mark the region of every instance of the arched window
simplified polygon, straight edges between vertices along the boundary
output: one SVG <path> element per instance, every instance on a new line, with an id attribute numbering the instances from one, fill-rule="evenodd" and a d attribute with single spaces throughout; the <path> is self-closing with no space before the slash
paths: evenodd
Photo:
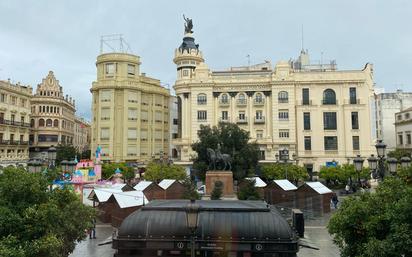
<path id="1" fill-rule="evenodd" d="M 32 129 L 35 125 L 35 121 L 36 120 L 32 119 L 30 121 L 30 127 L 32 127 Z"/>
<path id="2" fill-rule="evenodd" d="M 46 122 L 46 127 L 52 127 L 52 120 L 51 119 L 47 119 Z"/>
<path id="3" fill-rule="evenodd" d="M 240 93 L 238 97 L 238 104 L 246 104 L 246 99 L 245 94 L 241 93 Z"/>
<path id="4" fill-rule="evenodd" d="M 336 95 L 334 90 L 330 89 L 325 89 L 323 93 L 323 104 L 329 105 L 333 105 L 336 104 Z"/>
<path id="5" fill-rule="evenodd" d="M 255 102 L 258 103 L 262 103 L 263 101 L 263 97 L 261 93 L 257 93 L 255 96 Z"/>
<path id="6" fill-rule="evenodd" d="M 227 94 L 222 94 L 221 99 L 221 103 L 224 103 L 225 104 L 229 102 L 229 98 Z"/>
<path id="7" fill-rule="evenodd" d="M 287 103 L 288 101 L 288 92 L 284 91 L 280 91 L 278 94 L 278 102 L 281 103 Z"/>
<path id="8" fill-rule="evenodd" d="M 39 127 L 44 127 L 45 125 L 45 123 L 44 119 L 39 119 Z"/>
<path id="9" fill-rule="evenodd" d="M 207 103 L 207 98 L 206 94 L 198 94 L 197 99 L 198 105 L 206 105 Z"/>
<path id="10" fill-rule="evenodd" d="M 55 119 L 53 123 L 53 127 L 58 127 L 59 126 L 59 122 L 58 119 Z"/>

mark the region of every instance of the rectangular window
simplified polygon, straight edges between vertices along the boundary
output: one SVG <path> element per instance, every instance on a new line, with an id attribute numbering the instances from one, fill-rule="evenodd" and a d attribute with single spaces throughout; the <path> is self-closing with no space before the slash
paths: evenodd
<path id="1" fill-rule="evenodd" d="M 100 97 L 101 101 L 104 102 L 109 102 L 111 98 L 111 91 L 109 90 L 103 90 L 99 93 L 101 94 Z"/>
<path id="2" fill-rule="evenodd" d="M 239 120 L 245 120 L 246 119 L 245 112 L 244 111 L 240 111 L 239 114 Z"/>
<path id="3" fill-rule="evenodd" d="M 101 111 L 101 120 L 109 120 L 110 118 L 110 108 L 102 108 Z"/>
<path id="4" fill-rule="evenodd" d="M 406 132 L 406 143 L 407 145 L 411 145 L 412 144 L 411 139 L 411 133 L 410 132 Z"/>
<path id="5" fill-rule="evenodd" d="M 14 124 L 15 120 L 15 115 L 13 114 L 11 114 L 11 124 Z"/>
<path id="6" fill-rule="evenodd" d="M 263 113 L 260 109 L 259 111 L 256 111 L 256 119 L 258 120 L 262 120 L 263 118 Z"/>
<path id="7" fill-rule="evenodd" d="M 0 124 L 3 124 L 4 122 L 4 113 L 0 113 Z"/>
<path id="8" fill-rule="evenodd" d="M 11 104 L 16 105 L 17 101 L 17 97 L 14 96 L 10 96 L 11 100 Z"/>
<path id="9" fill-rule="evenodd" d="M 403 145 L 403 137 L 402 133 L 398 133 L 398 145 Z"/>
<path id="10" fill-rule="evenodd" d="M 10 134 L 10 143 L 14 142 L 14 134 Z"/>
<path id="11" fill-rule="evenodd" d="M 198 110 L 197 115 L 198 120 L 203 120 L 201 121 L 207 120 L 207 111 L 199 111 Z"/>
<path id="12" fill-rule="evenodd" d="M 25 120 L 25 116 L 21 116 L 21 124 L 23 127 Z"/>
<path id="13" fill-rule="evenodd" d="M 115 72 L 115 64 L 113 63 L 107 63 L 105 66 L 105 74 L 109 76 L 113 76 Z"/>
<path id="14" fill-rule="evenodd" d="M 289 138 L 289 130 L 287 129 L 283 129 L 279 130 L 279 138 Z"/>
<path id="15" fill-rule="evenodd" d="M 189 75 L 189 71 L 186 69 L 184 69 L 183 72 L 183 76 L 188 76 Z"/>
<path id="16" fill-rule="evenodd" d="M 23 142 L 24 140 L 24 135 L 20 135 L 20 142 Z"/>
<path id="17" fill-rule="evenodd" d="M 284 110 L 279 110 L 278 116 L 279 120 L 287 120 L 289 119 L 288 110 L 286 109 Z"/>
<path id="18" fill-rule="evenodd" d="M 309 95 L 309 88 L 303 88 L 302 91 L 302 105 L 308 105 L 310 104 Z"/>
<path id="19" fill-rule="evenodd" d="M 178 125 L 178 119 L 174 118 L 173 121 L 173 125 Z"/>
<path id="20" fill-rule="evenodd" d="M 327 150 L 338 150 L 337 136 L 325 136 L 324 139 L 324 149 Z"/>
<path id="21" fill-rule="evenodd" d="M 128 94 L 128 102 L 135 103 L 139 102 L 138 101 L 138 94 L 137 92 L 129 91 Z"/>
<path id="22" fill-rule="evenodd" d="M 135 75 L 135 65 L 131 64 L 128 64 L 127 68 L 128 70 L 128 75 Z"/>
<path id="23" fill-rule="evenodd" d="M 3 93 L 1 93 L 0 96 L 0 102 L 5 103 L 6 103 L 7 99 L 7 95 Z"/>
<path id="24" fill-rule="evenodd" d="M 147 141 L 148 137 L 148 131 L 146 130 L 141 130 L 140 133 L 140 137 L 142 141 Z"/>
<path id="25" fill-rule="evenodd" d="M 304 130 L 310 130 L 311 128 L 310 113 L 308 112 L 304 112 L 303 114 Z"/>
<path id="26" fill-rule="evenodd" d="M 357 104 L 357 97 L 356 88 L 354 87 L 350 87 L 349 91 L 350 97 L 350 104 Z"/>
<path id="27" fill-rule="evenodd" d="M 325 112 L 323 113 L 324 123 L 324 130 L 336 130 L 337 128 L 336 112 Z"/>
<path id="28" fill-rule="evenodd" d="M 110 133 L 108 132 L 110 132 L 109 128 L 101 128 L 100 135 L 100 139 L 103 140 L 108 140 L 110 137 Z"/>
<path id="29" fill-rule="evenodd" d="M 352 129 L 359 129 L 358 113 L 359 112 L 351 112 L 351 117 Z"/>
<path id="30" fill-rule="evenodd" d="M 158 111 L 156 111 L 155 114 L 155 121 L 158 122 L 162 122 L 162 118 L 163 118 L 162 112 Z"/>
<path id="31" fill-rule="evenodd" d="M 135 128 L 128 128 L 128 139 L 137 139 L 137 129 Z"/>
<path id="32" fill-rule="evenodd" d="M 227 121 L 228 119 L 228 111 L 222 111 L 221 115 L 222 113 L 222 121 Z"/>
<path id="33" fill-rule="evenodd" d="M 133 145 L 128 145 L 127 151 L 127 155 L 130 156 L 136 156 L 137 154 L 137 146 Z"/>
<path id="34" fill-rule="evenodd" d="M 265 150 L 260 150 L 259 153 L 259 160 L 265 160 Z"/>
<path id="35" fill-rule="evenodd" d="M 27 106 L 26 105 L 26 99 L 20 99 L 20 105 L 23 107 Z"/>
<path id="36" fill-rule="evenodd" d="M 311 136 L 305 136 L 304 139 L 304 149 L 307 150 L 311 150 Z"/>
<path id="37" fill-rule="evenodd" d="M 142 110 L 141 113 L 141 120 L 144 121 L 148 121 L 148 111 Z"/>
<path id="38" fill-rule="evenodd" d="M 360 150 L 359 140 L 359 136 L 353 136 L 352 138 L 353 150 Z"/>
<path id="39" fill-rule="evenodd" d="M 262 139 L 263 137 L 263 130 L 257 130 L 256 133 L 256 138 L 258 139 Z"/>

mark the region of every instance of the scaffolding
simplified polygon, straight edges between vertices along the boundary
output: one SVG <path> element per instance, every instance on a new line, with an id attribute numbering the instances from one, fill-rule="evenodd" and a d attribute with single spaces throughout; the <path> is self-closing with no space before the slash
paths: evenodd
<path id="1" fill-rule="evenodd" d="M 124 53 L 132 53 L 130 46 L 125 39 L 124 39 L 122 34 L 113 34 L 109 35 L 103 35 L 101 36 L 100 45 L 100 54 L 111 52 Z"/>

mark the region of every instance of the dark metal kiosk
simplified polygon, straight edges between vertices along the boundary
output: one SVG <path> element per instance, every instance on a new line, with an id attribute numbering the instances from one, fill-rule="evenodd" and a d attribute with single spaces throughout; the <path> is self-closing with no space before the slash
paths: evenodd
<path id="1" fill-rule="evenodd" d="M 113 240 L 112 248 L 116 249 L 115 257 L 147 256 L 189 256 L 208 257 L 212 256 L 237 257 L 296 257 L 299 248 L 297 236 L 288 223 L 275 209 L 260 201 L 200 201 L 178 200 L 155 200 L 133 213 L 124 220 Z"/>

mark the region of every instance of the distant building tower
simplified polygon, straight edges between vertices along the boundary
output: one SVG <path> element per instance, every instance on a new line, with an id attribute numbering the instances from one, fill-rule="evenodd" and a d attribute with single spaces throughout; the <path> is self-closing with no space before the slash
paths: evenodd
<path id="1" fill-rule="evenodd" d="M 30 140 L 31 144 L 30 149 L 30 158 L 45 158 L 47 155 L 47 151 L 52 145 L 65 144 L 72 145 L 73 143 L 75 124 L 75 101 L 67 95 L 64 96 L 62 86 L 60 86 L 59 82 L 55 77 L 53 72 L 49 71 L 47 77 L 43 79 L 41 84 L 38 85 L 35 93 L 31 100 L 31 121 L 30 121 L 32 130 L 30 136 Z"/>
<path id="2" fill-rule="evenodd" d="M 93 82 L 91 92 L 93 96 L 92 111 L 92 144 L 91 149 L 96 149 L 99 144 L 101 146 L 101 161 L 127 162 L 135 162 L 146 161 L 169 152 L 169 90 L 160 86 L 160 80 L 146 77 L 144 73 L 140 74 L 140 57 L 132 54 L 116 52 L 117 53 L 104 53 L 98 56 L 96 61 L 97 71 L 97 81 Z"/>

